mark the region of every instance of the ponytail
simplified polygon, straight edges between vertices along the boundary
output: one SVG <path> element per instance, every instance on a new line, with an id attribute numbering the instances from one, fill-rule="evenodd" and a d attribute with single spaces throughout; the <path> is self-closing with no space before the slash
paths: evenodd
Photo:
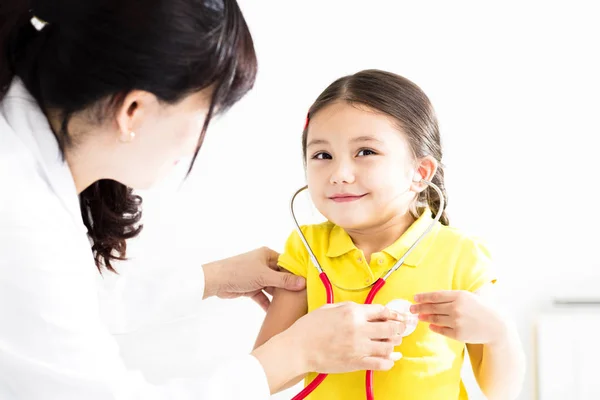
<path id="1" fill-rule="evenodd" d="M 110 272 L 116 272 L 112 265 L 111 260 L 126 260 L 127 240 L 133 238 L 139 234 L 142 229 L 140 222 L 142 215 L 141 208 L 142 200 L 140 196 L 133 194 L 133 190 L 124 185 L 112 180 L 99 180 L 80 193 L 80 206 L 84 224 L 88 230 L 88 234 L 93 241 L 92 248 L 97 266 L 104 265 Z"/>

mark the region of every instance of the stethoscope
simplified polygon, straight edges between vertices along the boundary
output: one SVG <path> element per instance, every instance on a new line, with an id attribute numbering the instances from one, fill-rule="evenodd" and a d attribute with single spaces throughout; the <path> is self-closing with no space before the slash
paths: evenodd
<path id="1" fill-rule="evenodd" d="M 402 266 L 407 257 L 417 246 L 421 241 L 433 228 L 442 216 L 444 210 L 445 204 L 443 195 L 439 187 L 431 182 L 423 179 L 419 181 L 425 183 L 436 191 L 440 200 L 440 206 L 434 219 L 428 227 L 396 263 L 381 277 L 371 284 L 360 288 L 348 289 L 333 283 L 333 286 L 345 291 L 362 291 L 371 287 L 364 304 L 372 304 L 374 298 L 384 285 L 389 277 Z M 326 290 L 327 304 L 334 304 L 334 297 L 332 283 L 318 262 L 299 225 L 294 212 L 294 201 L 298 194 L 307 189 L 309 186 L 304 186 L 293 195 L 290 202 L 290 208 L 295 227 L 308 253 L 312 263 L 319 272 L 319 276 Z M 291 399 L 294 400 L 300 400 L 304 399 L 318 387 L 328 375 L 326 374 L 320 374 L 298 394 Z M 373 371 L 366 371 L 366 400 L 374 400 L 373 387 Z M 397 302 L 402 309 L 405 303 L 409 304 L 407 300 L 397 299 L 387 304 L 388 308 L 394 308 L 392 303 Z M 404 336 L 410 334 L 416 326 L 416 323 L 409 328 L 404 332 Z M 402 311 L 409 311 L 405 309 Z"/>

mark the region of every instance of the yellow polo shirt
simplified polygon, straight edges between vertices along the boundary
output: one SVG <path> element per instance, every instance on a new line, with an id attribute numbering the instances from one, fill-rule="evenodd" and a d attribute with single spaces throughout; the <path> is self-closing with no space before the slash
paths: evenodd
<path id="1" fill-rule="evenodd" d="M 490 254 L 482 243 L 454 228 L 444 226 L 438 222 L 430 232 L 406 259 L 404 265 L 394 272 L 375 298 L 374 303 L 383 304 L 398 298 L 414 301 L 414 294 L 442 290 L 461 290 L 476 291 L 486 283 L 495 281 L 490 264 Z M 464 400 L 468 397 L 460 375 L 466 348 L 465 344 L 432 332 L 427 323 L 419 322 L 415 331 L 405 338 L 397 350 L 404 355 L 390 371 L 374 372 L 374 394 L 376 400 Z M 317 259 L 333 283 L 346 288 L 355 288 L 365 286 L 375 281 L 389 269 L 406 251 L 433 220 L 430 209 L 426 209 L 422 216 L 393 244 L 380 252 L 372 254 L 370 263 L 366 262 L 363 252 L 356 247 L 347 233 L 340 227 L 328 222 L 316 225 L 308 225 L 301 228 Z M 298 234 L 294 231 L 288 239 L 279 260 L 279 265 L 292 273 L 307 278 L 307 296 L 309 312 L 326 303 L 326 294 L 316 269 L 312 264 Z M 314 400 L 365 400 L 365 372 L 350 373 L 329 375 L 308 399 Z M 363 304 L 369 289 L 358 292 L 345 291 L 334 287 L 335 302 L 351 301 Z M 309 374 L 305 383 L 312 381 L 317 374 Z"/>

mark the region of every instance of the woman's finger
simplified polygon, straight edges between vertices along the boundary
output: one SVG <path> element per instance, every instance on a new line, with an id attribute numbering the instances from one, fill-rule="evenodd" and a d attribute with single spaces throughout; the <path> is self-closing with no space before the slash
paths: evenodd
<path id="1" fill-rule="evenodd" d="M 279 270 L 279 266 L 277 264 L 278 259 L 280 255 L 279 253 L 267 247 L 265 247 L 263 251 L 265 252 L 267 259 L 267 263 L 269 267 L 275 270 Z"/>
<path id="2" fill-rule="evenodd" d="M 262 272 L 263 273 L 259 282 L 263 288 L 268 287 L 280 288 L 293 291 L 299 291 L 305 289 L 306 285 L 306 279 L 302 277 L 294 275 L 290 273 L 286 272 L 278 272 L 271 270 L 267 270 Z"/>
<path id="3" fill-rule="evenodd" d="M 394 365 L 394 361 L 387 358 L 368 357 L 361 360 L 356 369 L 359 370 L 385 371 L 390 370 Z"/>
<path id="4" fill-rule="evenodd" d="M 362 370 L 386 371 L 392 368 L 397 360 L 398 360 L 402 357 L 401 353 L 395 352 L 390 354 L 390 356 L 385 358 L 377 357 L 366 357 L 362 359 L 359 365 L 357 365 L 357 369 Z"/>
<path id="5" fill-rule="evenodd" d="M 379 341 L 383 342 L 390 343 L 395 347 L 399 346 L 402 342 L 403 341 L 403 337 L 399 335 L 396 336 L 396 337 L 388 339 L 380 340 L 373 339 L 373 341 Z"/>
<path id="6" fill-rule="evenodd" d="M 267 311 L 270 305 L 270 301 L 266 295 L 262 291 L 258 291 L 258 292 L 251 296 L 250 296 L 252 300 L 253 300 L 259 304 L 263 310 Z"/>
<path id="7" fill-rule="evenodd" d="M 404 333 L 406 326 L 403 322 L 401 322 L 390 320 L 391 321 L 370 322 L 367 327 L 367 334 L 370 339 L 375 340 L 393 340 Z"/>
<path id="8" fill-rule="evenodd" d="M 367 321 L 382 321 L 395 320 L 400 321 L 402 320 L 400 315 L 398 312 L 391 310 L 384 306 L 379 304 L 364 304 L 359 306 L 364 310 Z"/>
<path id="9" fill-rule="evenodd" d="M 394 344 L 384 341 L 371 341 L 367 348 L 369 356 L 374 357 L 384 358 L 388 358 L 394 350 Z"/>

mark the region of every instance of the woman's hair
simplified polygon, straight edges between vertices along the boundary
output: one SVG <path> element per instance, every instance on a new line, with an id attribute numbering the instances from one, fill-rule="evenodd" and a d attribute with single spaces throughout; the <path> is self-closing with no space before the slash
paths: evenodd
<path id="1" fill-rule="evenodd" d="M 226 110 L 248 92 L 253 86 L 257 69 L 257 62 L 252 39 L 242 13 L 235 0 L 2 0 L 0 7 L 0 101 L 6 93 L 14 76 L 19 77 L 43 110 L 57 110 L 61 119 L 61 129 L 55 133 L 62 152 L 72 143 L 68 125 L 73 114 L 90 109 L 99 122 L 113 117 L 127 94 L 134 90 L 148 91 L 166 104 L 174 104 L 189 95 L 210 87 L 212 97 L 206 120 L 202 129 L 194 160 L 202 144 L 211 117 Z M 141 231 L 141 198 L 125 185 L 112 180 L 99 180 L 80 194 L 81 213 L 91 239 L 97 267 L 102 273 L 102 266 L 115 273 L 110 261 L 126 259 L 126 239 L 134 237 Z M 48 23 L 39 32 L 30 21 L 33 16 Z"/>
<path id="2" fill-rule="evenodd" d="M 417 85 L 405 78 L 389 72 L 377 70 L 365 70 L 352 75 L 346 76 L 336 80 L 323 91 L 310 108 L 307 117 L 307 122 L 302 137 L 303 158 L 306 163 L 306 149 L 309 120 L 320 110 L 333 102 L 343 101 L 353 104 L 359 104 L 391 117 L 396 121 L 400 130 L 406 135 L 415 159 L 430 155 L 434 157 L 440 164 L 435 175 L 431 181 L 439 187 L 447 205 L 447 196 L 444 183 L 444 171 L 441 163 L 442 153 L 438 123 L 433 107 L 427 96 Z M 433 213 L 437 213 L 440 207 L 440 199 L 437 193 L 432 187 L 428 187 L 417 199 L 418 203 L 428 205 Z M 450 224 L 445 210 L 440 220 L 445 225 Z"/>

